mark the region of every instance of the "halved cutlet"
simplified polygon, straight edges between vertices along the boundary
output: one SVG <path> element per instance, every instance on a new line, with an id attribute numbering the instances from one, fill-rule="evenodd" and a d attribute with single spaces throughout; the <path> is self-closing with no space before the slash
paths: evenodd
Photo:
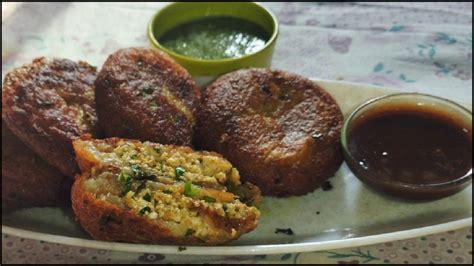
<path id="1" fill-rule="evenodd" d="M 241 185 L 238 171 L 219 154 L 208 152 L 196 152 L 188 147 L 167 145 L 116 138 L 97 140 L 85 135 L 72 143 L 83 175 L 77 176 L 72 191 L 72 203 L 74 211 L 81 225 L 94 238 L 99 240 L 144 243 L 201 245 L 215 245 L 225 243 L 253 230 L 257 225 L 260 214 L 258 209 L 248 205 L 260 200 L 260 189 L 248 183 Z"/>

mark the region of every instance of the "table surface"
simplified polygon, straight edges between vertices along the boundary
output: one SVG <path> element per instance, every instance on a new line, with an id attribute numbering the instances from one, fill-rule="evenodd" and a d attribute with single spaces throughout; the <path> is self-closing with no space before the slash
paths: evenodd
<path id="1" fill-rule="evenodd" d="M 472 105 L 472 3 L 358 3 L 262 3 L 278 17 L 280 29 L 272 67 L 293 72 L 308 77 L 358 82 L 386 86 L 405 91 L 417 91 L 436 95 Z M 150 17 L 164 3 L 51 3 L 15 5 L 2 3 L 2 77 L 12 68 L 41 55 L 84 59 L 100 67 L 107 55 L 122 47 L 133 46 L 148 46 L 144 29 Z M 418 238 L 348 249 L 305 253 L 251 256 L 191 256 L 133 253 L 80 248 L 9 236 L 2 234 L 2 263 L 120 263 L 175 263 L 179 262 L 224 263 L 439 263 L 472 263 L 472 227 Z M 17 49 L 18 44 L 31 49 Z M 73 29 L 64 25 L 76 25 Z"/>

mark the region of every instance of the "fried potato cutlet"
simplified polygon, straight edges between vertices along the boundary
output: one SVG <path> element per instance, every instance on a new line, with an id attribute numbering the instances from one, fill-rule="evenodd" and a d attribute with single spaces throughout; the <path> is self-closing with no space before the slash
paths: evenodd
<path id="1" fill-rule="evenodd" d="M 192 78 L 185 69 L 178 64 L 170 57 L 163 52 L 155 49 L 137 48 L 120 49 L 108 57 L 99 74 L 95 83 L 97 108 L 99 123 L 108 137 L 119 137 L 151 141 L 166 144 L 190 145 L 193 137 L 197 111 L 199 106 L 200 98 L 200 91 Z"/>
<path id="2" fill-rule="evenodd" d="M 65 175 L 72 177 L 76 174 L 78 170 L 72 147 L 72 140 L 86 133 L 97 134 L 93 83 L 96 77 L 96 69 L 84 62 L 77 63 L 67 59 L 49 59 L 42 57 L 33 60 L 32 64 L 26 64 L 15 69 L 6 75 L 2 90 L 2 117 L 13 133 L 44 160 L 58 169 Z"/>
<path id="3" fill-rule="evenodd" d="M 335 173 L 342 161 L 342 154 L 340 144 L 340 136 L 343 120 L 341 111 L 335 100 L 322 88 L 312 81 L 297 75 L 271 69 L 244 69 L 223 75 L 207 87 L 203 96 L 198 131 L 197 143 L 202 148 L 223 154 L 240 172 L 243 180 L 248 181 L 258 186 L 264 195 L 280 196 L 303 195 L 316 189 Z"/>
<path id="4" fill-rule="evenodd" d="M 238 171 L 219 154 L 207 152 L 194 152 L 190 147 L 165 145 L 117 138 L 96 140 L 85 137 L 74 141 L 74 147 L 82 174 L 76 178 L 72 191 L 72 206 L 80 224 L 93 238 L 98 240 L 162 244 L 211 245 L 221 244 L 237 238 L 241 235 L 251 231 L 256 227 L 260 214 L 257 208 L 247 205 L 259 200 L 260 192 L 258 188 L 250 184 L 241 185 Z"/>

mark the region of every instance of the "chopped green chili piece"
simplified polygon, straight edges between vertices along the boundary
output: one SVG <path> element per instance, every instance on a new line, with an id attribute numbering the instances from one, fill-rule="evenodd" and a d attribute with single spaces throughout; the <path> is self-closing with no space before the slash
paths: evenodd
<path id="1" fill-rule="evenodd" d="M 118 176 L 118 181 L 121 182 L 125 182 L 131 177 L 125 173 L 124 174 L 124 170 L 123 172 L 122 170 Z"/>
<path id="2" fill-rule="evenodd" d="M 118 180 L 121 184 L 122 183 L 123 188 L 122 195 L 124 195 L 133 188 L 132 187 L 133 180 L 131 176 L 127 174 L 123 171 L 119 174 L 118 179 Z"/>
<path id="3" fill-rule="evenodd" d="M 139 214 L 143 216 L 146 212 L 151 212 L 151 208 L 147 206 L 143 208 L 139 211 Z"/>
<path id="4" fill-rule="evenodd" d="M 216 202 L 216 199 L 212 197 L 208 196 L 203 196 L 203 199 L 205 202 L 212 203 Z"/>
<path id="5" fill-rule="evenodd" d="M 133 183 L 132 179 L 129 179 L 126 184 L 125 184 L 123 193 L 124 195 L 128 193 L 128 192 L 132 190 L 132 181 Z"/>
<path id="6" fill-rule="evenodd" d="M 190 197 L 196 196 L 198 194 L 199 190 L 199 188 L 191 183 L 191 181 L 187 181 L 185 184 L 184 189 L 184 195 Z"/>

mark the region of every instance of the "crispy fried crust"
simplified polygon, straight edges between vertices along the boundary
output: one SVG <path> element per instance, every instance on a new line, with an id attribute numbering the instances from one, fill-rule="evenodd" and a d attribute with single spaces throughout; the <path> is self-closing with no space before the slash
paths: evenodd
<path id="1" fill-rule="evenodd" d="M 240 225 L 241 232 L 234 237 L 229 234 L 213 238 L 209 238 L 205 240 L 192 236 L 185 237 L 181 236 L 174 236 L 168 228 L 164 225 L 139 216 L 132 212 L 121 209 L 109 203 L 97 199 L 90 193 L 83 190 L 83 183 L 87 175 L 77 176 L 72 189 L 72 205 L 78 221 L 85 230 L 96 240 L 127 242 L 133 243 L 154 244 L 198 245 L 219 245 L 237 238 L 242 233 L 252 231 L 255 227 L 252 222 L 258 217 L 248 217 L 248 221 L 234 221 L 233 225 Z M 222 226 L 232 227 L 221 219 L 217 219 L 217 215 L 202 208 L 199 212 L 203 215 L 207 215 L 209 219 L 213 219 Z"/>
<path id="2" fill-rule="evenodd" d="M 72 204 L 74 212 L 79 222 L 82 226 L 94 239 L 108 241 L 115 241 L 137 243 L 156 243 L 167 244 L 171 243 L 196 245 L 200 243 L 195 239 L 173 237 L 171 233 L 166 227 L 162 226 L 158 223 L 154 223 L 147 219 L 139 216 L 130 211 L 123 210 L 109 203 L 97 199 L 90 193 L 83 190 L 83 183 L 87 175 L 77 176 L 72 189 Z"/>
<path id="3" fill-rule="evenodd" d="M 199 213 L 198 217 L 204 217 L 207 224 L 202 226 L 216 228 L 213 232 L 206 236 L 178 235 L 172 231 L 165 221 L 159 219 L 150 219 L 139 215 L 131 209 L 121 208 L 107 201 L 99 199 L 96 195 L 85 189 L 87 180 L 92 178 L 91 173 L 100 174 L 100 169 L 109 169 L 114 168 L 108 162 L 99 160 L 96 154 L 90 152 L 90 143 L 96 146 L 107 146 L 116 147 L 118 143 L 126 141 L 128 145 L 134 145 L 141 142 L 134 140 L 128 140 L 117 138 L 110 138 L 102 140 L 94 140 L 87 136 L 83 136 L 81 140 L 74 141 L 74 146 L 78 162 L 83 173 L 77 176 L 72 189 L 72 206 L 78 220 L 84 229 L 95 239 L 100 240 L 138 243 L 161 244 L 194 245 L 218 245 L 237 238 L 242 234 L 252 231 L 256 226 L 259 217 L 259 212 L 252 212 L 247 217 L 240 219 L 231 219 L 227 217 L 222 217 L 202 201 L 193 202 L 191 209 Z M 192 148 L 167 145 L 171 148 L 184 153 L 193 153 Z M 218 154 L 203 152 L 207 155 L 216 155 Z M 256 193 L 260 194 L 259 189 Z"/>
<path id="4" fill-rule="evenodd" d="M 78 169 L 74 157 L 71 141 L 84 133 L 97 133 L 93 83 L 96 76 L 96 69 L 84 62 L 75 62 L 65 59 L 55 59 L 37 58 L 31 63 L 15 69 L 6 75 L 2 91 L 2 117 L 15 135 L 26 144 L 45 161 L 59 169 L 63 174 L 72 177 L 76 174 Z"/>
<path id="5" fill-rule="evenodd" d="M 195 121 L 195 116 L 198 109 L 200 98 L 200 93 L 199 89 L 188 72 L 162 51 L 142 48 L 130 48 L 119 50 L 108 57 L 101 70 L 95 83 L 96 91 L 97 110 L 100 124 L 108 137 L 121 137 L 151 141 L 166 144 L 190 145 L 193 136 Z"/>
<path id="6" fill-rule="evenodd" d="M 70 190 L 72 183 L 71 179 L 63 175 L 56 169 L 45 162 L 13 135 L 2 120 L 2 210 L 7 211 L 11 211 L 22 208 L 56 206 L 62 206 L 70 204 Z"/>
<path id="7" fill-rule="evenodd" d="M 197 142 L 203 148 L 221 153 L 239 169 L 242 179 L 257 185 L 265 195 L 279 196 L 302 195 L 312 191 L 335 173 L 342 161 L 339 138 L 343 120 L 342 114 L 335 100 L 323 89 L 313 82 L 300 76 L 275 70 L 263 69 L 246 69 L 233 72 L 220 77 L 207 88 L 203 96 Z"/>

